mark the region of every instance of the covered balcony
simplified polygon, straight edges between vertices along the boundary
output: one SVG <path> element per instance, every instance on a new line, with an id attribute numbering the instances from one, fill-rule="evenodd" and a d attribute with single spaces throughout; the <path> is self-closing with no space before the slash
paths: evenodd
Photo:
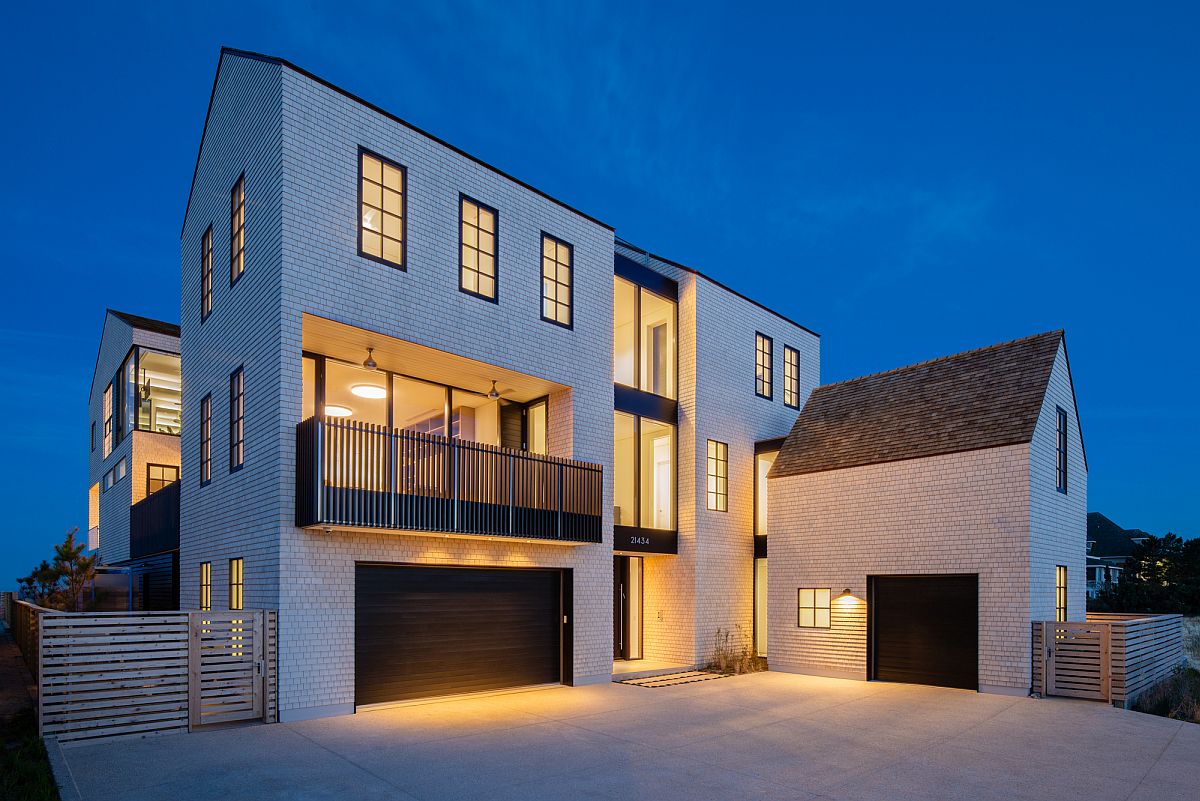
<path id="1" fill-rule="evenodd" d="M 568 458 L 569 441 L 555 442 L 551 431 L 569 431 L 569 423 L 549 423 L 556 414 L 570 414 L 570 387 L 305 314 L 303 420 L 297 426 L 296 525 L 307 528 L 365 529 L 576 544 L 601 542 L 603 487 L 601 466 Z"/>

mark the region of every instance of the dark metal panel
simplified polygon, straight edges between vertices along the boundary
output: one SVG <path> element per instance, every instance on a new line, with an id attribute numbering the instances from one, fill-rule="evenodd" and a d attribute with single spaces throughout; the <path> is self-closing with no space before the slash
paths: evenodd
<path id="1" fill-rule="evenodd" d="M 361 564 L 356 566 L 355 649 L 355 703 L 360 705 L 563 681 L 561 664 L 571 656 L 562 650 L 562 619 L 570 617 L 562 603 L 562 573 L 554 570 L 485 569 Z"/>
<path id="2" fill-rule="evenodd" d="M 870 679 L 973 689 L 978 689 L 978 578 L 976 574 L 948 575 L 871 576 L 868 580 L 868 627 Z"/>
<path id="3" fill-rule="evenodd" d="M 130 510 L 130 557 L 135 559 L 179 549 L 180 513 L 180 481 L 175 481 L 133 505 Z"/>
<path id="4" fill-rule="evenodd" d="M 678 554 L 678 535 L 676 531 L 670 531 L 618 525 L 614 527 L 613 551 L 658 554 Z"/>
<path id="5" fill-rule="evenodd" d="M 678 405 L 677 401 L 620 384 L 614 384 L 614 406 L 616 411 L 625 412 L 675 425 L 677 420 L 677 413 Z"/>
<path id="6" fill-rule="evenodd" d="M 659 295 L 675 301 L 678 297 L 678 284 L 675 280 L 671 279 L 620 254 L 614 254 L 614 274 Z"/>

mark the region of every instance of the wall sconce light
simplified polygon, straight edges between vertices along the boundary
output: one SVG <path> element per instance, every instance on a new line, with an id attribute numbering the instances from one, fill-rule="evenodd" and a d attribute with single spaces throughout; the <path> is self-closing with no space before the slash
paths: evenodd
<path id="1" fill-rule="evenodd" d="M 837 596 L 837 600 L 851 599 L 855 599 L 852 590 L 849 588 L 844 588 L 842 592 Z"/>

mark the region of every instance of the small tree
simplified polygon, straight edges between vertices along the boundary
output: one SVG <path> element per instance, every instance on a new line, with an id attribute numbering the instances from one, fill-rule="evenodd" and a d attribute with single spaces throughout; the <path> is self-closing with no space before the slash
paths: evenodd
<path id="1" fill-rule="evenodd" d="M 55 546 L 54 565 L 63 581 L 62 598 L 65 611 L 83 611 L 83 594 L 87 584 L 94 579 L 97 554 L 85 557 L 86 543 L 74 541 L 78 528 L 73 528 L 68 533 L 62 544 Z"/>
<path id="2" fill-rule="evenodd" d="M 62 576 L 57 567 L 44 560 L 29 575 L 19 580 L 22 595 L 40 606 L 48 607 L 56 603 L 61 587 L 61 580 Z"/>

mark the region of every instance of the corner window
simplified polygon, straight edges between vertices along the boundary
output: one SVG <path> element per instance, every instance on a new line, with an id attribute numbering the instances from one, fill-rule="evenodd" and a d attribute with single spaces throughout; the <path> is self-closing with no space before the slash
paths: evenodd
<path id="1" fill-rule="evenodd" d="M 228 609 L 233 610 L 240 610 L 244 608 L 244 563 L 242 558 L 229 559 L 229 596 Z"/>
<path id="2" fill-rule="evenodd" d="M 181 432 L 181 403 L 182 399 L 181 362 L 178 354 L 160 352 L 138 347 L 136 351 L 136 368 L 131 372 L 127 389 L 130 395 L 129 424 L 139 430 L 178 436 Z"/>
<path id="3" fill-rule="evenodd" d="M 147 464 L 147 495 L 150 495 L 177 481 L 179 477 L 179 466 L 152 464 Z"/>
<path id="4" fill-rule="evenodd" d="M 231 374 L 230 381 L 229 432 L 229 453 L 230 473 L 240 469 L 244 463 L 244 370 L 240 367 Z"/>
<path id="5" fill-rule="evenodd" d="M 200 474 L 202 487 L 211 480 L 211 395 L 207 395 L 201 400 L 200 411 Z"/>
<path id="6" fill-rule="evenodd" d="M 1059 492 L 1066 494 L 1068 487 L 1068 456 L 1067 452 L 1068 442 L 1068 420 L 1067 411 L 1057 406 L 1056 460 L 1056 487 Z"/>
<path id="7" fill-rule="evenodd" d="M 1065 622 L 1067 619 L 1067 594 L 1068 588 L 1067 584 L 1068 574 L 1066 566 L 1058 565 L 1055 569 L 1055 616 L 1056 622 Z"/>
<path id="8" fill-rule="evenodd" d="M 202 562 L 200 565 L 200 582 L 199 607 L 201 611 L 207 611 L 211 610 L 211 562 Z"/>
<path id="9" fill-rule="evenodd" d="M 773 342 L 771 338 L 760 333 L 756 333 L 756 378 L 755 391 L 757 396 L 769 399 L 773 398 L 773 386 L 772 357 Z"/>
<path id="10" fill-rule="evenodd" d="M 663 530 L 675 530 L 675 426 L 622 412 L 614 412 L 614 524 Z"/>
<path id="11" fill-rule="evenodd" d="M 707 508 L 711 511 L 727 512 L 728 494 L 728 447 L 726 443 L 708 440 L 707 445 Z"/>
<path id="12" fill-rule="evenodd" d="M 463 195 L 460 200 L 460 263 L 460 290 L 494 302 L 497 298 L 497 241 L 498 211 Z"/>
<path id="13" fill-rule="evenodd" d="M 788 346 L 784 346 L 784 405 L 798 410 L 800 393 L 799 384 L 799 355 L 798 351 Z"/>
<path id="14" fill-rule="evenodd" d="M 211 224 L 202 236 L 201 245 L 201 284 L 200 313 L 202 322 L 207 318 L 212 309 L 212 229 Z"/>
<path id="15" fill-rule="evenodd" d="M 405 270 L 406 171 L 403 166 L 363 149 L 360 153 L 360 194 L 359 255 Z"/>
<path id="16" fill-rule="evenodd" d="M 543 232 L 542 237 L 542 278 L 543 292 L 542 319 L 568 328 L 572 327 L 573 272 L 573 249 L 571 245 Z"/>
<path id="17" fill-rule="evenodd" d="M 827 588 L 801 588 L 797 590 L 798 596 L 797 606 L 798 610 L 797 626 L 803 628 L 830 628 L 830 605 L 831 591 Z"/>
<path id="18" fill-rule="evenodd" d="M 676 398 L 677 384 L 677 306 L 674 301 L 656 294 L 621 277 L 614 277 L 614 320 L 613 343 L 614 379 L 616 383 L 672 399 Z"/>
<path id="19" fill-rule="evenodd" d="M 231 191 L 230 218 L 230 287 L 244 274 L 245 262 L 245 198 L 244 173 L 236 182 Z"/>

